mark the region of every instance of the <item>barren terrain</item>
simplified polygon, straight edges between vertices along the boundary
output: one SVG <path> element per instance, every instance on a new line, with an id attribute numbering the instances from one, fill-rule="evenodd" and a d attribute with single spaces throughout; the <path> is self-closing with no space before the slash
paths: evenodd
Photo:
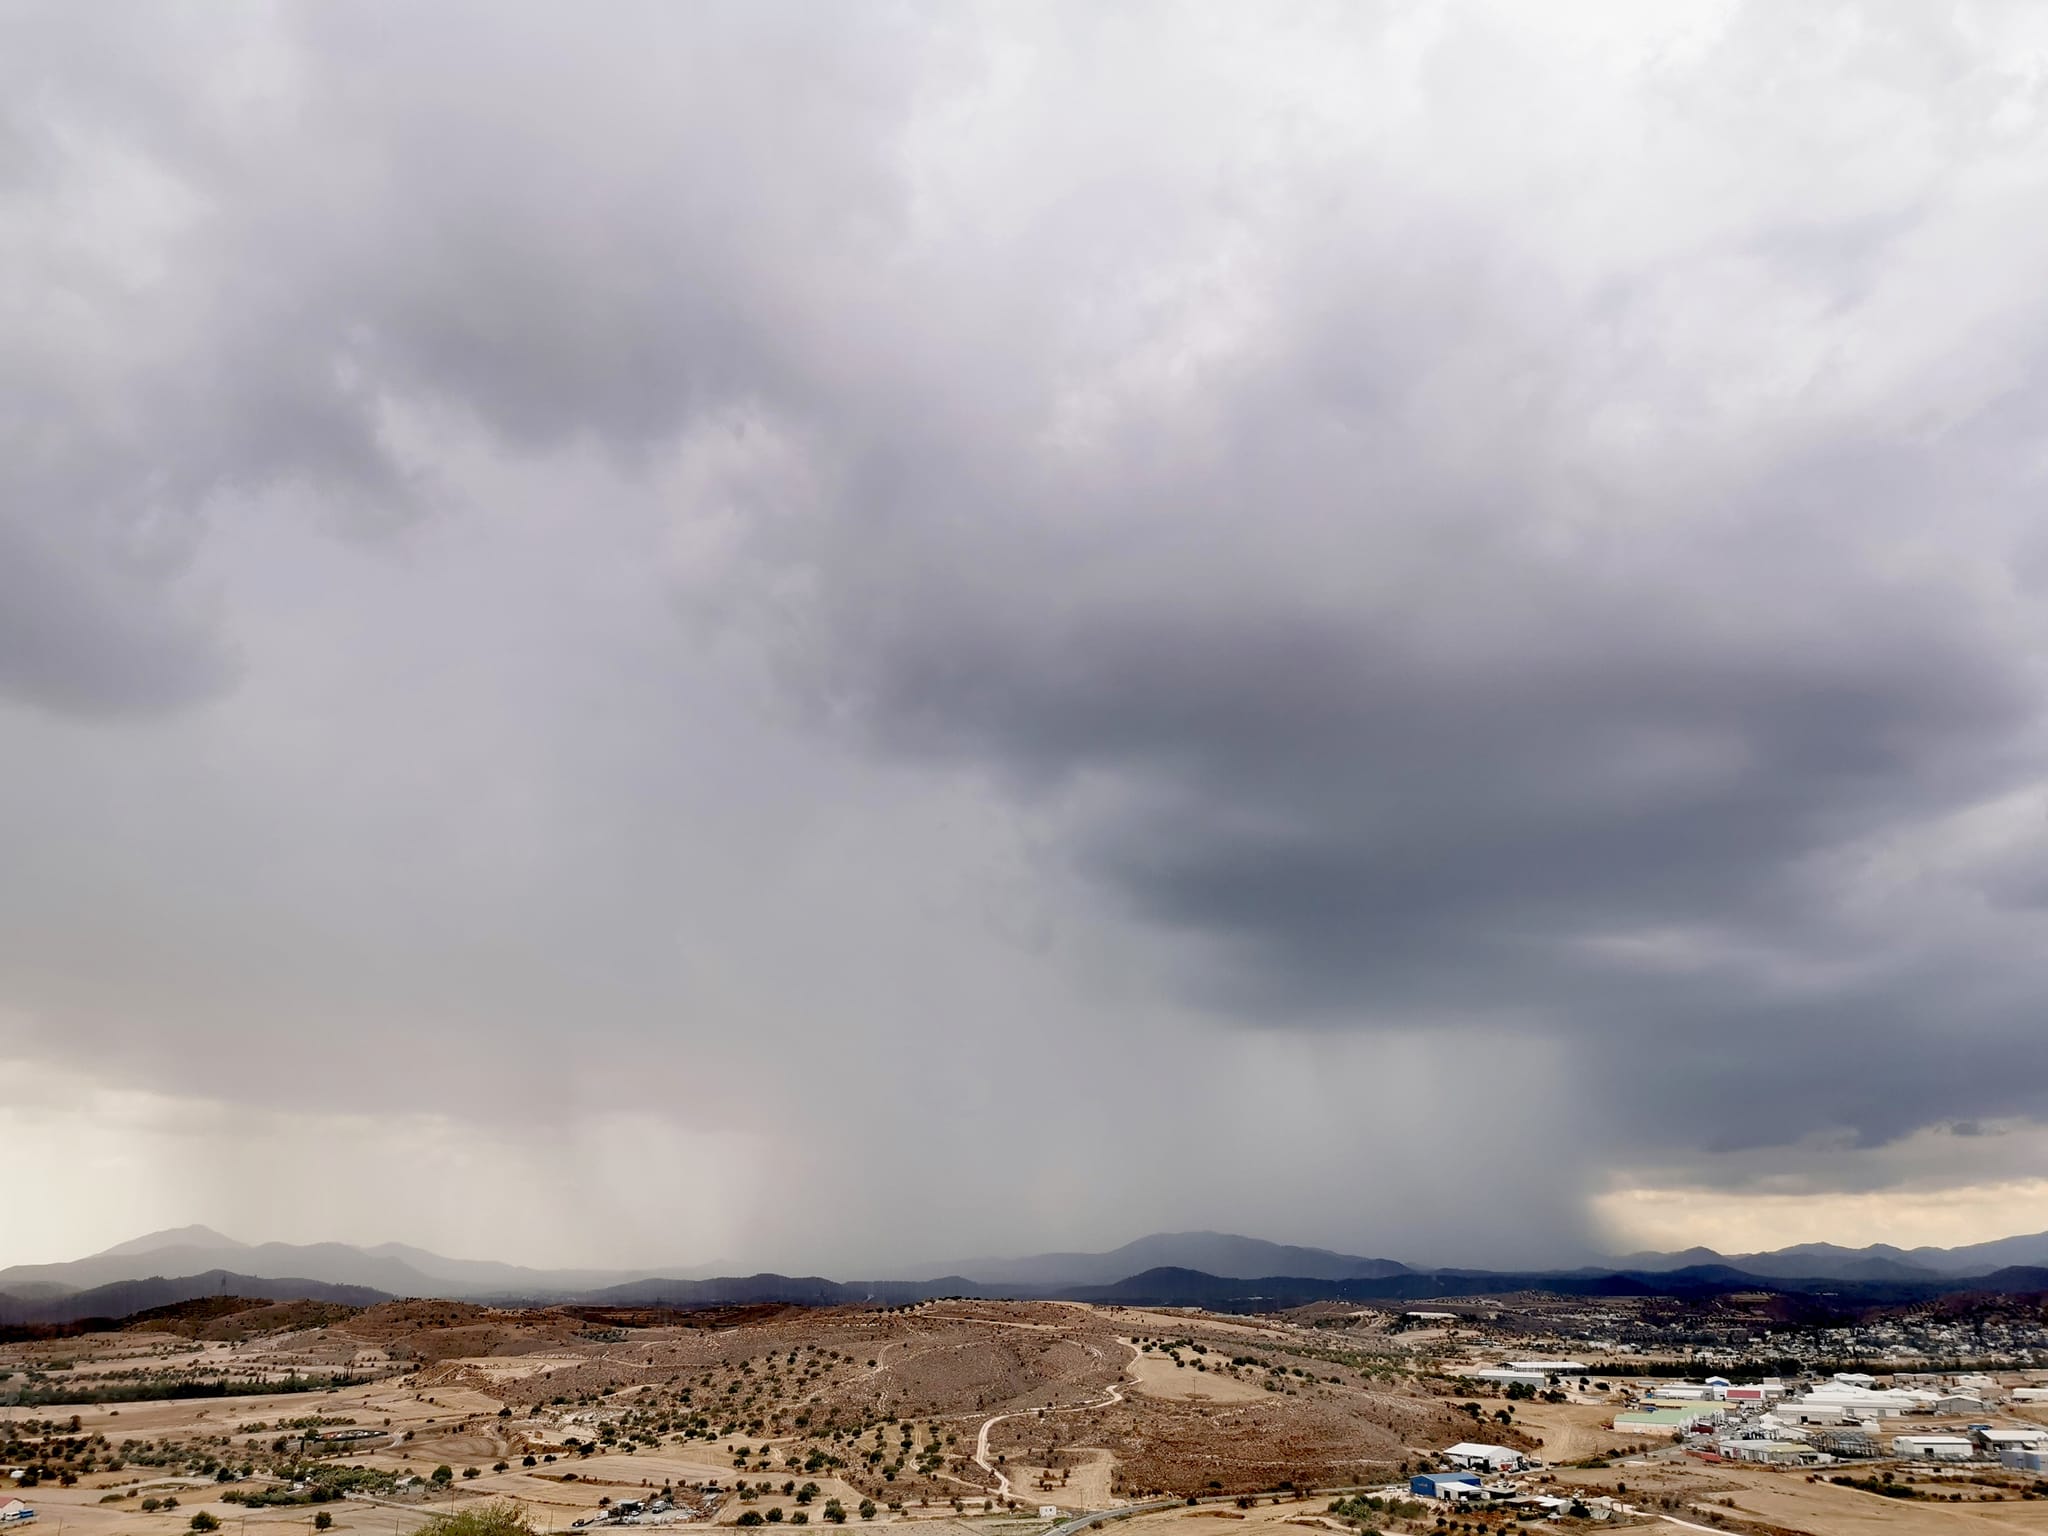
<path id="1" fill-rule="evenodd" d="M 1534 1401 L 1474 1400 L 1439 1330 L 1400 1329 L 1389 1314 L 1357 1310 L 1246 1318 L 1049 1303 L 935 1302 L 899 1309 L 758 1307 L 699 1313 L 400 1302 L 365 1309 L 210 1299 L 108 1331 L 0 1347 L 7 1392 L 25 1400 L 0 1410 L 1 1469 L 23 1469 L 22 1495 L 67 1536 L 184 1536 L 196 1511 L 281 1536 L 327 1513 L 338 1532 L 403 1536 L 432 1513 L 495 1497 L 517 1500 L 543 1531 L 600 1519 L 622 1499 L 664 1500 L 652 1524 L 918 1524 L 963 1536 L 1041 1536 L 1060 1516 L 1162 1502 L 1123 1529 L 1158 1536 L 1295 1528 L 1356 1533 L 1366 1517 L 1329 1510 L 1331 1491 L 1361 1489 L 1392 1499 L 1411 1469 L 1460 1439 L 1522 1446 L 1554 1465 L 1555 1488 L 1611 1493 L 1643 1508 L 1637 1523 L 1830 1536 L 2048 1531 L 2048 1499 L 2028 1498 L 2017 1480 L 1934 1481 L 1899 1499 L 1783 1471 L 1705 1464 L 1667 1449 L 1621 1461 L 1643 1443 L 1606 1428 L 1615 1403 L 1583 1390 Z M 1437 1510 L 1370 1516 L 1386 1531 L 1432 1531 Z M 1528 1515 L 1521 1530 L 1566 1530 Z"/>
<path id="2" fill-rule="evenodd" d="M 263 1503 L 350 1471 L 351 1496 L 320 1504 L 343 1530 L 403 1531 L 449 1501 L 508 1495 L 529 1506 L 543 1527 L 594 1517 L 611 1501 L 666 1490 L 692 1518 L 730 1524 L 747 1510 L 813 1517 L 835 1498 L 855 1523 L 865 1499 L 879 1522 L 1028 1514 L 1045 1504 L 1076 1512 L 1160 1494 L 1256 1492 L 1281 1482 L 1335 1484 L 1385 1474 L 1458 1432 L 1448 1403 L 1323 1366 L 1309 1333 L 1290 1324 L 1100 1310 L 1072 1304 L 930 1303 L 904 1310 L 752 1308 L 713 1317 L 401 1302 L 366 1309 L 198 1303 L 118 1332 L 16 1344 L 0 1354 L 38 1398 L 0 1412 L 14 1458 L 44 1469 L 28 1490 L 36 1507 L 89 1535 L 173 1536 L 200 1508 L 245 1525 L 305 1524 L 316 1505 Z M 260 1386 L 336 1373 L 363 1378 L 331 1389 L 260 1393 Z M 223 1383 L 248 1396 L 161 1396 Z M 178 1502 L 144 1512 L 143 1499 Z"/>

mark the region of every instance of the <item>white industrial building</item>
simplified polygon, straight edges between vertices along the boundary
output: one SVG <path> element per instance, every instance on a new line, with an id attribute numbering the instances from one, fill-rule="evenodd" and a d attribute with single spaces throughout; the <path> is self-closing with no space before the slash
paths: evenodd
<path id="1" fill-rule="evenodd" d="M 1507 1369 L 1538 1372 L 1547 1375 L 1585 1375 L 1591 1373 L 1591 1367 L 1582 1362 L 1570 1360 L 1525 1360 L 1506 1362 Z"/>
<path id="2" fill-rule="evenodd" d="M 1449 1448 L 1441 1453 L 1441 1459 L 1455 1466 L 1475 1470 L 1502 1472 L 1519 1468 L 1524 1460 L 1521 1452 L 1503 1446 L 1463 1442 Z"/>
<path id="3" fill-rule="evenodd" d="M 1823 1427 L 1855 1427 L 1865 1422 L 1860 1414 L 1837 1404 L 1813 1404 L 1799 1400 L 1781 1403 L 1771 1410 L 1770 1417 L 1780 1423 L 1788 1425 Z"/>
<path id="4" fill-rule="evenodd" d="M 1462 1373 L 1470 1380 L 1504 1386 L 1514 1384 L 1540 1388 L 1546 1385 L 1548 1378 L 1544 1372 L 1507 1366 L 1482 1368 Z"/>
<path id="5" fill-rule="evenodd" d="M 1879 1389 L 1838 1375 L 1833 1381 L 1819 1385 L 1800 1398 L 1780 1405 L 1778 1412 L 1798 1415 L 1801 1422 L 1824 1422 L 1828 1414 L 1847 1415 L 1861 1418 L 1886 1417 L 1907 1413 L 1931 1411 L 1938 1399 L 1936 1393 L 1896 1389 Z"/>
<path id="6" fill-rule="evenodd" d="M 1754 1463 L 1784 1465 L 1816 1460 L 1819 1453 L 1801 1439 L 1746 1434 L 1739 1437 L 1723 1439 L 1717 1443 L 1718 1452 L 1729 1459 Z"/>
<path id="7" fill-rule="evenodd" d="M 1995 1453 L 2009 1449 L 2018 1450 L 2035 1450 L 2048 1449 L 2048 1429 L 2036 1427 L 1994 1428 L 1974 1429 L 1975 1440 L 1988 1451 Z"/>
<path id="8" fill-rule="evenodd" d="M 1891 1447 L 1895 1455 L 1904 1458 L 1939 1460 L 1969 1460 L 1974 1453 L 1975 1447 L 1968 1437 L 1953 1435 L 1929 1434 L 1925 1435 L 1900 1435 L 1892 1438 Z"/>

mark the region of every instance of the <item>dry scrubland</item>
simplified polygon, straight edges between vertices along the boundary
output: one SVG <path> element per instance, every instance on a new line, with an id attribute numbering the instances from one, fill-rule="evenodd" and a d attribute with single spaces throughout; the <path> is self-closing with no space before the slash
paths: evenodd
<path id="1" fill-rule="evenodd" d="M 435 1515 L 511 1499 L 541 1532 L 597 1516 L 610 1501 L 667 1493 L 692 1524 L 893 1525 L 914 1520 L 935 1536 L 1040 1536 L 1040 1504 L 1078 1513 L 1169 1496 L 1175 1503 L 1116 1527 L 1130 1536 L 1276 1535 L 1272 1527 L 1436 1531 L 1436 1513 L 1341 1521 L 1298 1491 L 1382 1484 L 1449 1442 L 1474 1437 L 1535 1449 L 1552 1462 L 1607 1459 L 1610 1465 L 1559 1469 L 1558 1486 L 1617 1493 L 1651 1511 L 1637 1525 L 1834 1536 L 2048 1532 L 2048 1501 L 1960 1482 L 1931 1482 L 1911 1501 L 1809 1480 L 1806 1474 L 1704 1465 L 1669 1453 L 1622 1461 L 1639 1443 L 1605 1429 L 1610 1403 L 1567 1401 L 1462 1407 L 1431 1369 L 1436 1341 L 1412 1331 L 1402 1340 L 1314 1317 L 1240 1318 L 1053 1304 L 932 1303 L 896 1311 L 760 1307 L 701 1313 L 493 1309 L 439 1301 L 366 1308 L 197 1303 L 120 1331 L 0 1347 L 1 1390 L 38 1399 L 0 1410 L 1 1466 L 35 1466 L 41 1533 L 74 1536 L 185 1536 L 195 1512 L 240 1531 L 310 1532 L 321 1515 L 346 1536 L 405 1536 Z M 232 1384 L 237 1396 L 165 1398 L 198 1382 Z M 1506 1531 L 1509 1522 L 1452 1515 L 1452 1531 Z M 338 1375 L 354 1379 L 326 1390 L 265 1391 Z M 1525 1531 L 1592 1529 L 1567 1521 L 1513 1527 Z"/>
<path id="2" fill-rule="evenodd" d="M 449 1302 L 403 1302 L 369 1308 L 199 1303 L 121 1332 L 8 1345 L 0 1360 L 40 1401 L 0 1410 L 12 1464 L 43 1469 L 28 1498 L 69 1536 L 175 1536 L 198 1510 L 245 1527 L 306 1528 L 324 1510 L 336 1531 L 405 1533 L 437 1511 L 492 1497 L 519 1500 L 542 1530 L 599 1514 L 601 1502 L 668 1491 L 694 1521 L 825 1524 L 831 1506 L 853 1526 L 911 1521 L 1036 1532 L 1041 1503 L 1079 1512 L 1164 1494 L 1257 1492 L 1287 1482 L 1330 1486 L 1392 1475 L 1399 1463 L 1470 1428 L 1443 1399 L 1318 1358 L 1309 1329 L 1061 1304 L 934 1303 L 898 1310 L 757 1308 L 694 1314 L 492 1309 Z M 87 1397 L 151 1392 L 227 1380 L 246 1396 L 91 1402 Z M 330 1390 L 264 1394 L 263 1385 L 340 1374 L 362 1379 Z M 271 1506 L 227 1498 L 289 1499 L 294 1481 L 352 1496 Z M 448 1467 L 446 1486 L 397 1487 Z"/>

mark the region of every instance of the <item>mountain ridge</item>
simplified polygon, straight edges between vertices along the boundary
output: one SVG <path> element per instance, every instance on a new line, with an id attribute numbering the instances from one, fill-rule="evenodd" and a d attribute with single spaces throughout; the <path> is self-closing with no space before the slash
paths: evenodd
<path id="1" fill-rule="evenodd" d="M 1354 1256 L 1320 1248 L 1296 1246 L 1210 1230 L 1150 1234 L 1111 1250 L 1055 1252 L 1015 1257 L 953 1261 L 934 1268 L 985 1284 L 1109 1284 L 1148 1270 L 1170 1268 L 1191 1270 L 1223 1278 L 1248 1279 L 1279 1274 L 1314 1279 L 1380 1278 L 1408 1272 L 1409 1266 L 1392 1260 Z"/>
<path id="2" fill-rule="evenodd" d="M 2026 1234 L 1948 1249 L 1873 1244 L 1859 1249 L 1814 1242 L 1760 1253 L 1727 1255 L 1705 1247 L 1611 1257 L 1569 1270 L 1494 1271 L 1418 1265 L 1207 1230 L 1150 1234 L 1111 1250 L 1050 1252 L 907 1267 L 910 1279 L 839 1280 L 772 1275 L 774 1282 L 834 1301 L 927 1294 L 1070 1294 L 1114 1288 L 1136 1276 L 1177 1271 L 1229 1284 L 1283 1276 L 1290 1282 L 1337 1286 L 1377 1285 L 1387 1294 L 1428 1295 L 1428 1286 L 1449 1277 L 1493 1276 L 1499 1281 L 1543 1278 L 1554 1284 L 1595 1284 L 1604 1278 L 1732 1274 L 1778 1282 L 1836 1280 L 1858 1285 L 1932 1285 L 2048 1267 L 2048 1233 Z M 540 1269 L 489 1260 L 453 1259 L 408 1244 L 247 1243 L 197 1225 L 163 1229 L 68 1262 L 0 1269 L 0 1292 L 18 1304 L 35 1305 L 125 1282 L 223 1273 L 257 1282 L 351 1287 L 389 1297 L 430 1296 L 472 1300 L 568 1301 L 672 1298 L 685 1306 L 747 1290 L 749 1277 L 707 1272 L 708 1266 L 612 1270 L 593 1268 Z"/>
<path id="3" fill-rule="evenodd" d="M 1676 1252 L 1636 1252 L 1603 1260 L 1605 1266 L 1659 1273 L 1698 1264 L 1724 1264 L 1755 1274 L 1784 1278 L 1932 1277 L 1955 1278 L 1992 1274 L 2002 1269 L 2048 1266 L 2048 1232 L 2018 1235 L 1950 1248 L 1923 1246 L 1907 1249 L 1882 1243 L 1853 1248 L 1822 1242 L 1803 1243 L 1761 1252 L 1725 1254 L 1700 1246 Z"/>

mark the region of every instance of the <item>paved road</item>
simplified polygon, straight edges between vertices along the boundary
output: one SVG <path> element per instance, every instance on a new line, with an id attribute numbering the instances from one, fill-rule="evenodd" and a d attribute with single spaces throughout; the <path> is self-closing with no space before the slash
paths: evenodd
<path id="1" fill-rule="evenodd" d="M 1043 1536 L 1072 1536 L 1095 1525 L 1136 1515 L 1174 1507 L 1185 1501 L 1174 1499 L 1161 1499 L 1078 1516 L 1050 1528 Z"/>
<path id="2" fill-rule="evenodd" d="M 1072 1536 L 1095 1525 L 1136 1515 L 1185 1506 L 1189 1501 L 1184 1498 L 1163 1498 L 1077 1516 L 1048 1529 L 1042 1536 Z M 1377 1492 L 1389 1487 L 1383 1483 L 1318 1489 L 1308 1502 L 1354 1493 Z M 1234 1502 L 1236 1495 L 1226 1494 L 1201 1495 L 1197 1502 L 1204 1504 Z"/>

